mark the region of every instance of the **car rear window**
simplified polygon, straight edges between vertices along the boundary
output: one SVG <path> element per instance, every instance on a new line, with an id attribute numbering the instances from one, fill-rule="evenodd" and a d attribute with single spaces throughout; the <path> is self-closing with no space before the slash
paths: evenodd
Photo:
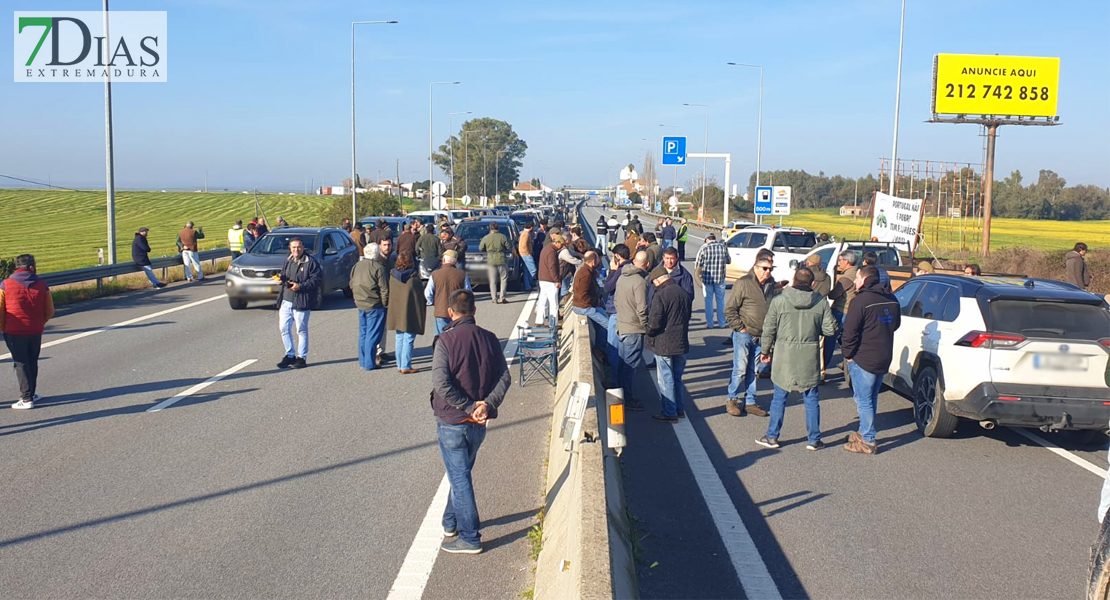
<path id="1" fill-rule="evenodd" d="M 807 249 L 816 246 L 816 235 L 811 232 L 799 232 L 795 233 L 789 232 L 779 232 L 774 244 L 774 248 Z"/>
<path id="2" fill-rule="evenodd" d="M 289 255 L 289 241 L 294 238 L 299 238 L 303 241 L 306 254 L 314 254 L 318 236 L 312 235 L 281 233 L 268 233 L 259 240 L 251 249 L 251 254 L 270 255 Z"/>
<path id="3" fill-rule="evenodd" d="M 1110 336 L 1110 312 L 1096 305 L 1055 302 L 1036 300 L 999 299 L 990 303 L 990 310 L 992 329 L 998 332 L 1018 333 L 1031 338 L 1042 338 L 1088 340 L 1098 340 Z"/>
<path id="4" fill-rule="evenodd" d="M 467 242 L 468 248 L 476 250 L 478 245 L 483 237 L 490 233 L 489 226 L 490 221 L 472 221 L 459 224 L 456 231 L 457 235 Z M 501 224 L 499 232 L 506 236 L 512 245 L 514 237 L 505 224 Z"/>

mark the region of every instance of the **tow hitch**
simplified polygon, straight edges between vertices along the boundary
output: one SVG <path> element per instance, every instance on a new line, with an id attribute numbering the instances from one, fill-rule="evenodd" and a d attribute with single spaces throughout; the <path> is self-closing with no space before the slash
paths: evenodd
<path id="1" fill-rule="evenodd" d="M 1039 429 L 1045 432 L 1050 432 L 1072 428 L 1072 418 L 1070 414 L 1065 411 L 1061 416 L 1058 421 L 1046 425 L 1042 425 Z"/>

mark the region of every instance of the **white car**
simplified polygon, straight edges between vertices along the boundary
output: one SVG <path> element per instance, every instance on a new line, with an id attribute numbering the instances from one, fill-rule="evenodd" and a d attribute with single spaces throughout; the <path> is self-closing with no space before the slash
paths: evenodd
<path id="1" fill-rule="evenodd" d="M 439 222 L 442 217 L 446 217 L 448 223 L 454 225 L 456 221 L 450 211 L 430 210 L 423 210 L 408 212 L 405 216 L 411 220 L 418 220 L 425 224 L 435 224 Z"/>
<path id="2" fill-rule="evenodd" d="M 916 424 L 926 437 L 947 437 L 953 434 L 959 418 L 972 419 L 988 430 L 998 425 L 1039 428 L 1043 430 L 1084 430 L 1080 438 L 1086 442 L 1105 441 L 1110 413 L 1110 309 L 1103 298 L 1058 281 L 1009 277 L 977 277 L 935 274 L 912 278 L 895 293 L 901 307 L 901 325 L 894 335 L 893 361 L 885 382 L 912 399 Z"/>
<path id="3" fill-rule="evenodd" d="M 816 234 L 800 228 L 772 228 L 764 226 L 747 227 L 724 241 L 730 258 L 726 271 L 726 280 L 731 281 L 743 276 L 753 267 L 756 256 L 760 249 L 769 249 L 775 253 L 775 263 L 787 264 L 792 260 L 803 260 L 810 249 L 817 245 Z"/>

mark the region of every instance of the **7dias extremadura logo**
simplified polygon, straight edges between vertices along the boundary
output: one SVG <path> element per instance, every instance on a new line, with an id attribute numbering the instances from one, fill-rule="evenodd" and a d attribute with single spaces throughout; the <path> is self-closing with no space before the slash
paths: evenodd
<path id="1" fill-rule="evenodd" d="M 167 78 L 167 13 L 163 11 L 109 11 L 107 29 L 103 13 L 92 11 L 15 11 L 14 58 L 14 82 L 102 82 L 108 77 L 114 82 L 165 82 Z"/>

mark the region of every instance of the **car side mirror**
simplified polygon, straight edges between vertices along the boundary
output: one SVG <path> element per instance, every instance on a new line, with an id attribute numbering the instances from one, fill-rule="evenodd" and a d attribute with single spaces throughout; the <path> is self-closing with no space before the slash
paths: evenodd
<path id="1" fill-rule="evenodd" d="M 334 255 L 338 254 L 338 250 L 336 248 L 330 247 L 325 249 L 324 254 L 325 256 Z"/>
<path id="2" fill-rule="evenodd" d="M 791 259 L 789 263 L 789 268 L 794 269 L 796 269 L 798 265 L 798 260 L 796 259 Z"/>

